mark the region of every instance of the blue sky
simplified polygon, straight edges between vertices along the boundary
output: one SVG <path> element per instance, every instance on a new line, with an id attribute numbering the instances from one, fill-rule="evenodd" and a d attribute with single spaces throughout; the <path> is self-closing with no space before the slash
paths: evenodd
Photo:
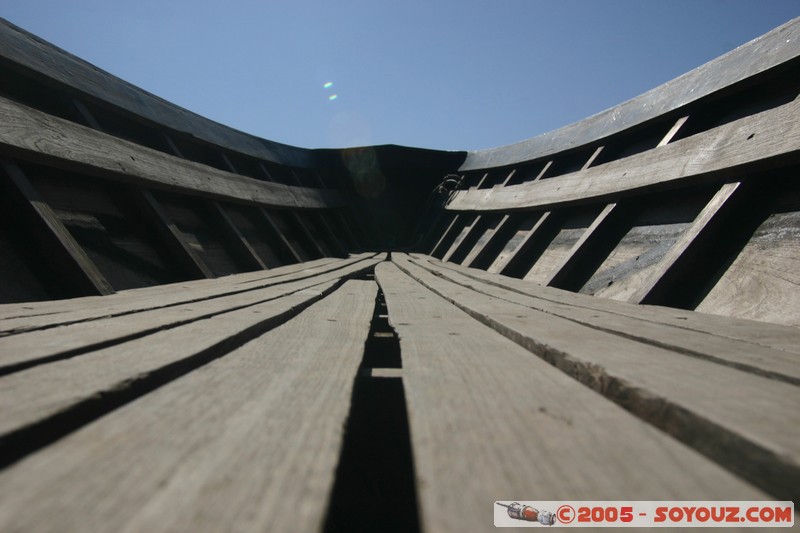
<path id="1" fill-rule="evenodd" d="M 488 148 L 516 142 L 579 120 L 627 100 L 708 61 L 800 15 L 799 0 L 621 0 L 303 1 L 230 0 L 226 2 L 175 0 L 1 0 L 0 16 L 120 77 L 181 106 L 235 128 L 276 141 L 309 148 L 338 147 L 387 143 L 451 150 Z"/>

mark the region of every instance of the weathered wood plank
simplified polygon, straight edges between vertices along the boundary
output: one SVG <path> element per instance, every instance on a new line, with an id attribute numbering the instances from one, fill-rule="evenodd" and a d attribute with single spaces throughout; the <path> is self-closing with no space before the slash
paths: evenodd
<path id="1" fill-rule="evenodd" d="M 188 132 L 208 142 L 257 157 L 283 164 L 306 167 L 313 166 L 314 158 L 312 151 L 263 140 L 220 124 L 170 103 L 114 76 L 65 51 L 58 48 L 4 20 L 0 20 L 0 56 L 4 63 L 10 63 L 34 72 L 39 77 L 44 77 L 118 107 L 144 119 L 177 131 Z"/>
<path id="2" fill-rule="evenodd" d="M 62 272 L 70 283 L 74 283 L 84 293 L 104 295 L 111 294 L 115 291 L 97 267 L 61 222 L 48 204 L 43 200 L 18 165 L 12 160 L 0 159 L 0 166 L 8 179 L 8 194 L 14 196 L 24 218 L 21 222 L 27 225 L 38 238 L 40 246 L 49 254 L 56 271 Z"/>
<path id="3" fill-rule="evenodd" d="M 238 349 L 75 432 L 47 448 L 11 466 L 0 474 L 0 492 L 7 495 L 0 504 L 0 528 L 5 530 L 118 531 L 173 531 L 181 528 L 196 531 L 316 531 L 321 529 L 343 437 L 343 426 L 348 413 L 353 382 L 363 354 L 376 292 L 375 282 L 353 281 L 277 329 L 273 329 Z M 286 502 L 294 502 L 287 513 Z"/>
<path id="4" fill-rule="evenodd" d="M 493 240 L 497 232 L 501 230 L 507 222 L 510 215 L 496 215 L 493 220 L 487 220 L 487 224 L 483 233 L 477 237 L 477 240 L 472 248 L 458 264 L 468 266 L 481 259 L 487 248 L 493 246 Z"/>
<path id="5" fill-rule="evenodd" d="M 524 236 L 517 246 L 511 249 L 509 249 L 507 254 L 501 253 L 487 270 L 493 273 L 506 273 L 530 250 L 532 245 L 545 228 L 551 225 L 553 221 L 556 217 L 552 211 L 546 211 L 537 219 L 531 228 Z M 517 236 L 520 236 L 518 230 Z"/>
<path id="6" fill-rule="evenodd" d="M 686 122 L 690 116 L 686 115 L 679 118 L 662 139 L 657 146 L 659 147 L 667 144 L 672 141 L 672 140 Z"/>
<path id="7" fill-rule="evenodd" d="M 752 169 L 764 170 L 799 161 L 800 154 L 800 98 L 789 103 L 709 130 L 642 153 L 552 179 L 494 189 L 456 192 L 446 209 L 453 210 L 504 210 L 542 207 L 596 199 L 617 197 L 621 194 L 651 189 L 656 186 L 675 186 L 688 180 L 696 181 L 704 179 L 733 179 Z"/>
<path id="8" fill-rule="evenodd" d="M 46 432 L 54 420 L 65 420 L 88 408 L 103 412 L 105 399 L 116 394 L 134 394 L 135 382 L 147 382 L 171 366 L 191 365 L 191 361 L 204 360 L 207 355 L 224 353 L 227 345 L 234 345 L 234 339 L 248 340 L 287 321 L 294 309 L 302 309 L 330 293 L 337 287 L 337 280 L 332 280 L 299 291 L 285 290 L 275 287 L 259 291 L 266 301 L 254 304 L 250 298 L 229 298 L 229 311 L 151 333 L 139 338 L 93 351 L 84 355 L 37 366 L 0 377 L 0 403 L 4 416 L 0 422 L 0 448 L 11 455 L 27 451 L 19 441 L 26 435 L 39 431 Z M 171 320 L 169 313 L 165 313 L 165 321 Z"/>
<path id="9" fill-rule="evenodd" d="M 463 223 L 463 219 L 466 215 L 461 213 L 457 213 L 453 217 L 448 225 L 446 230 L 442 232 L 441 236 L 431 250 L 430 255 L 438 257 L 446 252 L 446 248 L 449 244 L 455 238 Z"/>
<path id="10" fill-rule="evenodd" d="M 477 319 L 643 419 L 696 449 L 708 457 L 777 497 L 792 500 L 800 496 L 800 389 L 796 386 L 586 327 L 565 319 L 481 294 L 438 277 L 414 265 L 407 259 L 393 256 L 393 261 L 423 284 Z"/>
<path id="11" fill-rule="evenodd" d="M 544 298 L 523 294 L 481 281 L 436 263 L 414 258 L 412 263 L 442 278 L 489 296 L 518 304 L 570 320 L 590 327 L 663 348 L 723 364 L 742 370 L 800 386 L 800 355 L 712 334 L 678 327 L 664 323 L 658 323 L 633 316 L 621 315 L 607 311 L 566 304 Z M 669 319 L 671 310 L 662 309 L 662 313 Z M 629 304 L 632 314 L 638 308 Z M 594 297 L 584 296 L 589 304 Z"/>
<path id="12" fill-rule="evenodd" d="M 719 314 L 794 326 L 800 326 L 800 211 L 794 206 L 787 206 L 791 210 L 773 212 L 759 227 L 725 273 L 695 309 L 700 312 Z"/>
<path id="13" fill-rule="evenodd" d="M 752 78 L 800 55 L 800 19 L 795 19 L 687 73 L 628 101 L 581 121 L 527 140 L 503 147 L 469 152 L 459 170 L 466 171 L 513 165 L 559 153 L 567 146 L 577 148 L 650 121 L 724 89 L 738 82 Z"/>
<path id="14" fill-rule="evenodd" d="M 355 262 L 376 256 L 368 253 L 356 255 L 346 260 L 328 258 L 278 267 L 266 272 L 245 273 L 213 280 L 205 279 L 124 291 L 105 297 L 86 297 L 58 301 L 0 305 L 0 336 L 82 321 L 108 317 L 205 299 L 305 278 L 344 267 Z"/>
<path id="15" fill-rule="evenodd" d="M 443 261 L 450 261 L 453 255 L 466 240 L 468 240 L 470 234 L 475 227 L 480 221 L 480 217 L 470 215 L 465 218 L 465 223 L 461 230 L 452 243 L 442 258 Z"/>
<path id="16" fill-rule="evenodd" d="M 428 532 L 485 530 L 491 527 L 491 510 L 479 502 L 492 502 L 502 497 L 554 499 L 668 499 L 674 495 L 681 498 L 716 499 L 729 495 L 737 498 L 762 493 L 601 397 L 491 329 L 479 323 L 386 262 L 377 266 L 375 275 L 386 297 L 391 323 L 399 335 L 409 419 L 423 529 Z"/>
<path id="17" fill-rule="evenodd" d="M 176 157 L 41 112 L 0 96 L 0 120 L 5 126 L 0 132 L 0 148 L 9 155 L 23 159 L 53 164 L 90 175 L 117 180 L 142 186 L 158 187 L 201 195 L 223 200 L 227 199 L 256 205 L 298 208 L 322 208 L 344 206 L 344 200 L 339 191 L 291 186 L 257 180 Z"/>
<path id="18" fill-rule="evenodd" d="M 745 188 L 741 182 L 733 182 L 722 185 L 718 191 L 698 215 L 690 227 L 686 230 L 651 274 L 649 279 L 635 292 L 630 301 L 634 303 L 658 303 L 659 296 L 669 289 L 669 276 L 682 265 L 688 264 L 687 256 L 692 249 L 702 245 L 709 240 L 707 236 L 713 230 L 735 202 L 743 197 Z"/>
<path id="19" fill-rule="evenodd" d="M 601 226 L 611 220 L 615 211 L 619 211 L 616 203 L 612 203 L 605 206 L 586 230 L 581 235 L 566 255 L 562 258 L 560 263 L 552 270 L 550 275 L 545 280 L 543 284 L 550 286 L 560 286 L 581 260 L 581 251 L 586 252 Z"/>
<path id="20" fill-rule="evenodd" d="M 549 301 L 592 310 L 605 311 L 624 316 L 629 316 L 659 324 L 674 326 L 682 330 L 704 332 L 721 337 L 738 340 L 758 346 L 764 346 L 795 354 L 800 354 L 800 329 L 756 321 L 710 315 L 678 309 L 644 305 L 635 305 L 606 298 L 590 297 L 554 288 L 546 287 L 522 280 L 499 275 L 490 274 L 482 270 L 443 263 L 435 258 L 421 254 L 411 254 L 434 265 L 453 270 L 480 281 L 526 295 Z"/>
<path id="21" fill-rule="evenodd" d="M 181 304 L 96 320 L 79 322 L 58 327 L 0 337 L 0 366 L 6 372 L 23 367 L 77 355 L 101 347 L 119 343 L 165 329 L 258 303 L 277 298 L 327 282 L 356 274 L 373 267 L 377 261 L 367 260 L 312 277 L 257 289 Z"/>

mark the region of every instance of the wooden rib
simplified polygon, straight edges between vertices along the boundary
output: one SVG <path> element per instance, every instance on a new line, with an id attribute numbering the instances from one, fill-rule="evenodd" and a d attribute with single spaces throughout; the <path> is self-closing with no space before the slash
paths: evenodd
<path id="1" fill-rule="evenodd" d="M 537 175 L 531 182 L 537 182 L 541 180 L 554 163 L 554 160 L 550 159 L 552 160 L 548 160 L 544 166 Z"/>
<path id="2" fill-rule="evenodd" d="M 235 199 L 243 202 L 267 206 L 312 208 L 335 207 L 345 204 L 339 191 L 289 186 L 261 181 L 172 156 L 33 109 L 0 96 L 0 119 L 6 126 L 0 132 L 0 147 L 15 157 L 58 166 L 94 176 L 113 179 L 135 184 L 161 187 L 224 199 Z"/>
<path id="3" fill-rule="evenodd" d="M 612 203 L 605 206 L 589 227 L 588 227 L 555 269 L 543 284 L 550 286 L 558 286 L 570 273 L 577 263 L 581 261 L 582 255 L 588 252 L 593 237 L 600 227 L 611 219 L 617 207 L 617 203 Z"/>
<path id="4" fill-rule="evenodd" d="M 796 408 L 797 386 L 760 376 L 576 324 L 575 322 L 472 291 L 423 270 L 402 257 L 393 255 L 393 261 L 426 286 L 472 316 L 648 422 L 663 430 L 778 498 L 792 500 L 800 496 L 800 413 Z"/>
<path id="5" fill-rule="evenodd" d="M 182 264 L 189 274 L 195 277 L 214 278 L 214 275 L 199 255 L 186 240 L 183 234 L 177 226 L 168 216 L 152 193 L 145 189 L 137 189 L 136 202 L 140 208 L 140 213 L 150 220 L 152 225 L 156 230 L 162 241 L 167 247 L 175 258 Z"/>
<path id="6" fill-rule="evenodd" d="M 512 169 L 506 177 L 502 182 L 502 183 L 493 187 L 504 187 L 510 181 L 517 171 L 517 169 Z"/>
<path id="7" fill-rule="evenodd" d="M 604 146 L 598 146 L 594 151 L 586 162 L 582 167 L 581 170 L 585 170 L 589 168 L 604 149 Z"/>
<path id="8" fill-rule="evenodd" d="M 660 262 L 658 267 L 642 287 L 636 291 L 629 301 L 635 303 L 658 303 L 654 302 L 667 287 L 668 278 L 682 265 L 686 253 L 702 238 L 712 225 L 714 221 L 723 215 L 734 201 L 734 196 L 741 196 L 741 191 L 744 187 L 741 182 L 725 183 L 698 215 L 692 224 L 674 244 Z"/>
<path id="9" fill-rule="evenodd" d="M 449 261 L 451 257 L 458 249 L 464 241 L 468 239 L 470 234 L 479 222 L 481 217 L 479 216 L 474 216 L 471 221 L 466 226 L 462 228 L 458 236 L 457 236 L 441 260 L 445 261 Z"/>
<path id="10" fill-rule="evenodd" d="M 459 264 L 464 265 L 471 265 L 474 260 L 480 256 L 487 247 L 497 233 L 497 232 L 507 221 L 510 217 L 510 215 L 506 214 L 499 220 L 494 228 L 487 228 L 486 233 L 488 234 L 484 240 L 483 244 L 476 244 Z M 480 241 L 480 236 L 477 240 Z"/>
<path id="11" fill-rule="evenodd" d="M 321 530 L 327 502 L 334 482 L 354 380 L 361 362 L 376 293 L 375 282 L 353 281 L 291 320 L 243 346 L 121 408 L 0 473 L 0 491 L 7 495 L 0 504 L 0 530 L 39 530 L 56 528 L 66 531 L 174 530 L 211 531 L 222 530 L 288 532 Z M 287 501 L 295 502 L 311 498 L 316 504 L 284 513 Z M 152 348 L 156 355 L 169 357 L 173 344 L 158 344 Z M 213 327 L 206 335 L 217 335 Z"/>
<path id="12" fill-rule="evenodd" d="M 457 191 L 446 209 L 454 211 L 520 209 L 566 204 L 667 186 L 675 186 L 688 180 L 698 182 L 704 179 L 734 178 L 746 172 L 766 170 L 800 161 L 800 98 L 786 104 L 709 130 L 642 153 L 553 179 L 495 189 L 468 191 Z"/>
<path id="13" fill-rule="evenodd" d="M 450 223 L 430 252 L 431 255 L 435 255 L 441 247 L 446 241 L 457 226 L 461 216 L 464 216 L 460 213 L 456 213 L 453 217 Z"/>
<path id="14" fill-rule="evenodd" d="M 301 257 L 283 233 L 282 233 L 270 214 L 264 208 L 259 208 L 258 211 L 260 212 L 270 231 L 273 235 L 277 236 L 281 244 L 287 249 L 297 262 L 303 262 Z"/>
<path id="15" fill-rule="evenodd" d="M 498 255 L 498 259 L 487 269 L 488 272 L 497 273 L 503 272 L 515 259 L 521 252 L 527 248 L 532 239 L 536 238 L 543 226 L 548 223 L 553 216 L 551 211 L 547 211 L 541 215 L 534 225 L 520 244 L 509 254 L 502 261 Z"/>
<path id="16" fill-rule="evenodd" d="M 252 269 L 267 270 L 268 268 L 251 245 L 245 235 L 243 235 L 220 203 L 215 201 L 211 201 L 213 211 L 215 212 L 222 223 L 221 225 L 228 237 L 228 241 L 238 252 L 241 259 L 246 262 L 247 266 Z"/>
<path id="17" fill-rule="evenodd" d="M 325 213 L 320 211 L 320 212 L 309 213 L 319 222 L 318 226 L 326 236 L 329 244 L 333 249 L 335 254 L 340 257 L 347 257 L 347 251 L 340 238 L 336 234 L 325 215 Z"/>
<path id="18" fill-rule="evenodd" d="M 476 530 L 475 524 L 490 524 L 485 507 L 464 502 L 495 502 L 499 494 L 535 494 L 543 500 L 558 499 L 568 494 L 577 499 L 662 499 L 672 494 L 704 500 L 764 494 L 616 406 L 444 300 L 387 262 L 376 266 L 376 278 L 384 292 L 392 324 L 398 332 L 403 359 L 403 383 L 406 394 L 423 530 L 440 532 Z M 530 468 L 520 468 L 521 457 L 539 465 L 532 476 Z M 628 468 L 632 457 L 648 457 L 638 469 Z M 471 467 L 463 469 L 465 459 Z"/>
<path id="19" fill-rule="evenodd" d="M 686 115 L 679 118 L 667 133 L 662 139 L 657 146 L 659 147 L 667 145 L 672 140 L 689 118 L 689 115 Z"/>
<path id="20" fill-rule="evenodd" d="M 19 221 L 29 226 L 42 249 L 46 251 L 50 263 L 54 270 L 63 274 L 68 282 L 74 284 L 83 293 L 103 295 L 111 294 L 115 291 L 97 267 L 59 219 L 47 203 L 41 198 L 20 167 L 12 160 L 0 159 L 0 165 L 7 175 L 11 194 L 17 198 L 15 204 L 19 206 L 24 220 Z"/>
<path id="21" fill-rule="evenodd" d="M 302 237 L 311 247 L 310 253 L 314 259 L 327 256 L 328 255 L 323 249 L 318 241 L 314 237 L 309 229 L 300 213 L 293 210 L 289 212 L 290 219 L 294 221 L 296 227 L 300 230 Z M 313 257 L 315 255 L 318 257 Z"/>

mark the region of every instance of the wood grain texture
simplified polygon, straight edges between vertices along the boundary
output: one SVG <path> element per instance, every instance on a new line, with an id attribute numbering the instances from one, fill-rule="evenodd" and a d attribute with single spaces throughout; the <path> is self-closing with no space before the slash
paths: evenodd
<path id="1" fill-rule="evenodd" d="M 555 268 L 553 268 L 550 274 L 543 283 L 544 285 L 557 286 L 569 273 L 581 259 L 581 250 L 585 252 L 590 245 L 591 238 L 599 233 L 598 229 L 604 224 L 611 220 L 615 211 L 619 211 L 615 203 L 607 204 L 581 235 L 571 248 Z"/>
<path id="2" fill-rule="evenodd" d="M 420 258 L 432 264 L 457 271 L 477 280 L 522 294 L 554 302 L 593 310 L 604 311 L 620 315 L 633 317 L 659 324 L 674 326 L 682 330 L 696 331 L 745 342 L 757 346 L 763 346 L 795 354 L 800 354 L 800 329 L 750 320 L 718 316 L 672 308 L 644 305 L 635 305 L 606 298 L 590 297 L 550 287 L 545 287 L 529 282 L 505 276 L 491 274 L 481 270 L 443 263 L 435 258 L 421 254 L 412 254 L 412 257 Z"/>
<path id="3" fill-rule="evenodd" d="M 471 265 L 475 260 L 483 254 L 487 246 L 489 246 L 496 232 L 504 226 L 510 215 L 495 215 L 488 218 L 483 226 L 483 230 L 477 235 L 471 248 L 461 261 L 459 261 L 459 264 L 467 266 Z"/>
<path id="4" fill-rule="evenodd" d="M 107 297 L 87 297 L 49 302 L 28 302 L 21 304 L 0 305 L 0 335 L 7 335 L 88 320 L 113 316 L 182 303 L 186 303 L 290 281 L 303 279 L 325 272 L 338 269 L 376 255 L 367 253 L 356 255 L 349 259 L 322 259 L 300 264 L 287 265 L 264 272 L 246 273 L 214 280 L 195 280 L 153 287 L 122 291 Z"/>
<path id="5" fill-rule="evenodd" d="M 545 248 L 523 275 L 523 279 L 541 284 L 545 284 L 569 256 L 572 250 L 577 246 L 590 228 L 597 215 L 597 208 L 593 208 L 566 213 L 561 217 L 550 222 L 555 224 L 553 231 L 549 232 L 552 237 L 548 235 L 541 235 L 543 240 L 541 244 Z M 525 255 L 525 251 L 517 253 Z"/>
<path id="6" fill-rule="evenodd" d="M 541 227 L 547 224 L 552 215 L 550 211 L 539 214 L 532 214 L 527 220 L 523 221 L 488 268 L 487 271 L 491 273 L 498 273 L 504 271 L 507 267 L 521 251 L 525 249 L 528 242 L 535 238 Z"/>
<path id="7" fill-rule="evenodd" d="M 800 327 L 800 213 L 796 211 L 774 213 L 761 225 L 748 243 L 714 287 L 698 306 L 697 311 L 751 319 Z"/>
<path id="8" fill-rule="evenodd" d="M 0 424 L 0 449 L 6 444 L 6 435 L 33 427 L 40 427 L 60 418 L 67 417 L 88 405 L 102 410 L 102 399 L 134 388 L 138 382 L 146 382 L 168 367 L 184 364 L 192 365 L 191 361 L 223 355 L 236 338 L 248 339 L 280 325 L 294 308 L 302 308 L 329 294 L 336 288 L 337 280 L 333 280 L 296 291 L 281 291 L 275 288 L 262 290 L 262 295 L 273 298 L 254 304 L 246 298 L 229 301 L 229 311 L 191 321 L 185 324 L 154 331 L 142 337 L 108 347 L 94 350 L 84 355 L 37 366 L 1 377 L 0 406 L 4 414 Z M 163 320 L 167 321 L 171 318 L 167 311 Z"/>
<path id="9" fill-rule="evenodd" d="M 702 246 L 698 242 L 709 233 L 714 226 L 715 220 L 721 219 L 731 204 L 737 200 L 736 196 L 742 197 L 744 188 L 741 182 L 733 182 L 722 185 L 714 196 L 698 215 L 692 223 L 671 247 L 667 253 L 640 288 L 631 296 L 630 301 L 634 303 L 650 303 L 656 301 L 659 292 L 669 291 L 667 276 L 675 269 L 688 262 L 684 256 L 693 247 Z"/>
<path id="10" fill-rule="evenodd" d="M 284 325 L 257 338 L 233 352 L 121 408 L 0 473 L 0 492 L 6 495 L 0 503 L 0 526 L 3 530 L 118 531 L 314 531 L 321 528 L 342 440 L 343 427 L 349 408 L 352 385 L 362 358 L 375 298 L 375 282 L 353 281 Z M 313 327 L 315 336 L 305 334 Z"/>
<path id="11" fill-rule="evenodd" d="M 46 114 L 0 96 L 0 120 L 5 125 L 0 132 L 0 148 L 9 155 L 38 162 L 46 162 L 95 176 L 117 180 L 144 186 L 158 187 L 215 198 L 265 206 L 303 208 L 342 207 L 344 200 L 339 191 L 290 186 L 257 180 L 176 157 Z"/>
<path id="12" fill-rule="evenodd" d="M 459 170 L 466 171 L 511 165 L 556 154 L 567 148 L 578 148 L 612 135 L 653 120 L 663 115 L 718 92 L 735 83 L 752 78 L 786 61 L 790 61 L 800 55 L 800 19 L 795 19 L 728 53 L 643 94 L 586 119 L 551 132 L 507 146 L 470 152 Z"/>
<path id="13" fill-rule="evenodd" d="M 315 163 L 312 151 L 263 140 L 220 124 L 181 108 L 116 77 L 63 50 L 58 48 L 4 20 L 0 20 L 0 56 L 4 62 L 18 65 L 37 73 L 38 77 L 45 77 L 118 107 L 152 122 L 180 132 L 186 132 L 211 143 L 277 163 L 307 167 Z"/>
<path id="14" fill-rule="evenodd" d="M 684 329 L 671 325 L 586 307 L 549 300 L 541 296 L 526 295 L 472 278 L 463 273 L 416 257 L 412 263 L 442 278 L 480 293 L 571 320 L 577 323 L 670 350 L 712 361 L 745 371 L 800 385 L 800 355 L 719 336 L 704 332 Z M 629 304 L 632 314 L 638 308 Z M 586 303 L 591 303 L 590 297 L 585 297 Z M 664 310 L 666 316 L 670 311 Z"/>
<path id="15" fill-rule="evenodd" d="M 753 168 L 764 170 L 798 161 L 800 152 L 800 98 L 789 103 L 709 130 L 636 155 L 609 162 L 603 165 L 551 179 L 494 189 L 456 192 L 446 209 L 458 211 L 504 210 L 537 208 L 602 198 L 615 198 L 622 194 L 651 189 L 656 186 L 676 186 L 684 181 L 717 178 L 734 178 Z"/>
<path id="16" fill-rule="evenodd" d="M 214 298 L 200 300 L 102 319 L 79 322 L 57 327 L 0 337 L 0 366 L 5 367 L 15 367 L 21 364 L 32 364 L 87 352 L 95 348 L 119 343 L 165 329 L 277 298 L 372 268 L 377 261 L 368 260 L 308 278 L 234 293 Z"/>
<path id="17" fill-rule="evenodd" d="M 492 523 L 491 503 L 500 498 L 533 493 L 537 498 L 668 499 L 673 495 L 688 498 L 757 495 L 763 494 L 595 393 L 501 335 L 476 321 L 386 262 L 377 266 L 375 275 L 385 295 L 391 323 L 400 337 L 404 379 L 423 530 L 429 533 L 490 530 Z"/>
<path id="18" fill-rule="evenodd" d="M 458 249 L 464 241 L 468 239 L 469 235 L 475 226 L 475 225 L 479 223 L 480 217 L 476 216 L 469 216 L 465 218 L 465 223 L 458 234 L 449 247 L 442 258 L 443 261 L 449 261 L 453 255 Z"/>
<path id="19" fill-rule="evenodd" d="M 576 324 L 568 320 L 475 292 L 436 276 L 414 265 L 407 259 L 393 256 L 393 261 L 424 285 L 479 320 L 589 387 L 621 405 L 644 420 L 686 443 L 715 461 L 777 497 L 792 500 L 800 496 L 800 409 L 800 387 L 781 382 Z"/>

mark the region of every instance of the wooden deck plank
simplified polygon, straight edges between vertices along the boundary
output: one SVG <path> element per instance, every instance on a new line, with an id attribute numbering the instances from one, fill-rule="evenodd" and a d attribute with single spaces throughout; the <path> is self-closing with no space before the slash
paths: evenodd
<path id="1" fill-rule="evenodd" d="M 800 355 L 800 329 L 774 324 L 730 317 L 725 317 L 671 308 L 645 305 L 637 305 L 601 297 L 590 297 L 505 276 L 491 274 L 479 269 L 467 268 L 451 264 L 445 264 L 432 257 L 421 254 L 411 254 L 432 264 L 455 270 L 477 280 L 526 295 L 558 303 L 632 317 L 647 321 L 676 327 L 681 330 L 703 332 L 718 336 L 776 349 Z"/>
<path id="2" fill-rule="evenodd" d="M 461 311 L 398 270 L 394 264 L 383 263 L 376 267 L 376 278 L 385 295 L 391 323 L 399 335 L 402 358 L 402 378 L 406 394 L 423 530 L 429 533 L 457 531 L 488 530 L 492 524 L 491 503 L 501 498 L 536 499 L 685 499 L 764 498 L 763 494 L 659 431 L 646 424 Z"/>
<path id="3" fill-rule="evenodd" d="M 393 261 L 419 281 L 476 318 L 588 386 L 621 405 L 641 418 L 693 447 L 720 464 L 781 499 L 795 500 L 800 495 L 800 387 L 587 327 L 554 315 L 481 294 L 441 278 L 415 265 L 407 258 L 393 255 Z"/>
<path id="4" fill-rule="evenodd" d="M 42 163 L 50 162 L 69 169 L 96 176 L 110 178 L 140 186 L 165 188 L 207 196 L 222 200 L 237 201 L 263 206 L 297 208 L 327 208 L 345 205 L 343 197 L 338 191 L 285 185 L 263 181 L 224 171 L 148 148 L 39 111 L 0 96 L 0 119 L 6 126 L 0 133 L 0 145 L 13 156 Z"/>
<path id="5" fill-rule="evenodd" d="M 467 191 L 457 191 L 445 209 L 457 211 L 467 210 L 471 211 L 545 208 L 593 199 L 614 198 L 626 193 L 651 190 L 655 187 L 675 186 L 690 179 L 696 183 L 705 178 L 735 179 L 744 172 L 755 169 L 766 170 L 797 161 L 800 154 L 800 98 L 772 109 L 758 113 L 642 153 L 552 179 L 494 189 Z"/>
<path id="6" fill-rule="evenodd" d="M 800 355 L 702 332 L 682 329 L 666 324 L 660 324 L 634 317 L 560 303 L 522 294 L 477 280 L 456 271 L 419 260 L 413 260 L 414 264 L 421 267 L 438 276 L 486 295 L 522 305 L 604 331 L 678 352 L 727 365 L 735 368 L 800 386 Z"/>
<path id="7" fill-rule="evenodd" d="M 373 281 L 352 281 L 289 322 L 261 336 L 233 352 L 121 408 L 10 467 L 0 474 L 0 529 L 33 531 L 57 528 L 61 531 L 315 531 L 321 528 L 342 442 L 343 426 L 348 413 L 353 382 L 362 358 L 377 289 Z"/>
<path id="8" fill-rule="evenodd" d="M 130 341 L 92 351 L 84 355 L 37 366 L 0 377 L 0 408 L 4 415 L 0 421 L 0 449 L 12 454 L 19 451 L 14 445 L 24 436 L 24 432 L 48 431 L 47 424 L 67 418 L 87 409 L 103 410 L 103 404 L 109 396 L 130 394 L 136 383 L 157 380 L 156 376 L 170 366 L 191 365 L 191 361 L 202 361 L 225 353 L 226 349 L 236 338 L 248 339 L 275 327 L 287 319 L 294 309 L 308 306 L 336 288 L 337 281 L 328 281 L 319 285 L 288 294 L 279 298 L 152 333 Z"/>
<path id="9" fill-rule="evenodd" d="M 0 306 L 0 336 L 83 321 L 92 320 L 197 301 L 307 278 L 319 274 L 335 270 L 375 256 L 371 253 L 353 255 L 350 259 L 338 259 L 328 258 L 278 267 L 266 272 L 247 273 L 210 280 L 197 280 L 118 292 L 108 297 L 88 297 L 50 302 L 37 302 L 21 304 L 8 304 Z"/>
<path id="10" fill-rule="evenodd" d="M 0 359 L 0 370 L 9 371 L 20 367 L 72 356 L 100 347 L 116 344 L 160 330 L 230 311 L 234 309 L 259 303 L 367 270 L 373 267 L 378 261 L 366 260 L 305 279 L 287 282 L 216 298 L 202 300 L 129 314 L 12 335 L 0 338 L 0 351 L 3 355 Z"/>

